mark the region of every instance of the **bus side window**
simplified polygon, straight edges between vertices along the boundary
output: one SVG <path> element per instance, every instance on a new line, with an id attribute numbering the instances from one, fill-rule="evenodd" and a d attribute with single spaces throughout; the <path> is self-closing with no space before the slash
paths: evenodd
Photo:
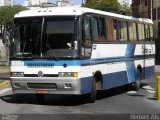
<path id="1" fill-rule="evenodd" d="M 108 41 L 115 41 L 114 34 L 115 36 L 114 32 L 115 28 L 114 30 L 114 23 L 112 18 L 106 17 L 106 26 L 110 29 L 107 29 L 106 36 L 107 34 Z"/>
<path id="2" fill-rule="evenodd" d="M 105 22 L 105 18 L 101 17 L 99 18 L 98 19 L 98 28 L 99 40 L 105 40 L 106 39 L 106 35 Z"/>
<path id="3" fill-rule="evenodd" d="M 116 25 L 117 31 L 116 32 L 117 40 L 119 41 L 121 38 L 121 21 L 119 20 L 117 20 Z"/>
<path id="4" fill-rule="evenodd" d="M 100 17 L 101 18 L 92 18 L 91 25 L 92 23 L 92 36 L 93 40 L 97 41 L 106 40 L 105 24 L 105 19 Z"/>
<path id="5" fill-rule="evenodd" d="M 93 17 L 91 22 L 92 26 L 92 36 L 94 41 L 95 41 L 99 40 L 98 29 L 98 19 L 94 18 Z"/>
<path id="6" fill-rule="evenodd" d="M 149 29 L 149 25 L 145 25 L 145 40 L 150 41 L 150 34 Z"/>
<path id="7" fill-rule="evenodd" d="M 119 40 L 122 41 L 127 41 L 128 40 L 128 36 L 127 32 L 128 34 L 127 29 L 127 22 L 125 21 L 121 21 L 117 22 L 119 23 Z"/>
<path id="8" fill-rule="evenodd" d="M 150 40 L 153 41 L 154 41 L 153 34 L 153 27 L 154 26 L 150 25 L 149 26 L 150 30 L 149 28 L 150 32 Z"/>
<path id="9" fill-rule="evenodd" d="M 119 40 L 118 35 L 119 37 L 118 33 L 118 29 L 119 29 L 118 25 L 118 21 L 115 19 L 114 21 L 113 19 L 114 32 L 114 39 L 115 41 Z"/>
<path id="10" fill-rule="evenodd" d="M 139 22 L 138 27 L 139 39 L 139 41 L 144 41 L 145 37 L 144 24 L 140 24 Z"/>
<path id="11" fill-rule="evenodd" d="M 91 20 L 89 19 L 83 19 L 82 22 L 83 20 L 82 25 L 82 56 L 89 57 L 90 57 L 91 53 L 92 41 L 91 26 Z"/>
<path id="12" fill-rule="evenodd" d="M 91 36 L 92 38 L 91 33 L 91 29 L 90 20 L 87 20 L 87 19 L 83 21 L 83 41 L 84 39 L 83 44 L 86 46 L 91 46 Z"/>
<path id="13" fill-rule="evenodd" d="M 137 30 L 136 25 L 137 27 L 136 23 L 130 22 L 128 22 L 129 33 L 129 37 L 130 41 L 137 41 L 138 40 L 137 35 Z"/>

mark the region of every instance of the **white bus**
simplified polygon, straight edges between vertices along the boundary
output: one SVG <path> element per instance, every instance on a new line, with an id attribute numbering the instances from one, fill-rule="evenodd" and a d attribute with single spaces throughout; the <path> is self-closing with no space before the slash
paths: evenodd
<path id="1" fill-rule="evenodd" d="M 132 84 L 137 91 L 140 87 L 141 80 L 151 76 L 154 72 L 154 62 L 155 48 L 153 36 L 153 23 L 151 20 L 142 18 L 135 18 L 128 16 L 86 8 L 78 7 L 80 8 L 70 7 L 56 7 L 52 8 L 42 8 L 35 10 L 31 10 L 23 11 L 15 15 L 13 32 L 10 44 L 10 60 L 11 82 L 14 94 L 36 94 L 38 100 L 43 100 L 46 93 L 47 94 L 65 94 L 80 95 L 87 94 L 89 102 L 94 102 L 96 99 L 96 91 L 101 91 L 120 86 L 128 84 Z"/>

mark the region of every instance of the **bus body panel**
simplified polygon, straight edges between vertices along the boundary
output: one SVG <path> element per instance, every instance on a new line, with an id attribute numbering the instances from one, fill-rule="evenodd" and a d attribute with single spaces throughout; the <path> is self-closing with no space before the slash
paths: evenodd
<path id="1" fill-rule="evenodd" d="M 37 90 L 46 90 L 49 92 L 46 94 L 81 94 L 81 83 L 79 78 L 75 79 L 67 78 L 62 78 L 46 77 L 28 77 L 30 78 L 24 77 L 26 78 L 11 78 L 12 82 L 11 84 L 13 89 L 13 92 L 16 93 L 32 93 L 36 94 Z M 53 85 L 52 88 L 53 89 L 45 88 L 47 89 L 41 88 L 42 87 L 46 85 L 47 84 L 49 86 L 53 84 L 55 85 L 55 89 Z M 67 84 L 71 84 L 72 87 L 70 88 L 66 88 L 65 85 Z M 20 88 L 15 85 L 15 84 L 19 84 L 20 86 Z M 37 85 L 36 88 L 35 85 L 36 85 Z M 39 85 L 40 87 L 37 87 Z"/>

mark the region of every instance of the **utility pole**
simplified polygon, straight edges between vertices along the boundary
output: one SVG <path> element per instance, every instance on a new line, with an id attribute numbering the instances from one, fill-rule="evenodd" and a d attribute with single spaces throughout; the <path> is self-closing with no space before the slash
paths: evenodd
<path id="1" fill-rule="evenodd" d="M 151 9 L 150 7 L 151 11 L 150 15 L 151 13 L 151 18 L 153 21 L 153 11 L 152 13 L 153 9 L 153 0 L 151 0 Z"/>

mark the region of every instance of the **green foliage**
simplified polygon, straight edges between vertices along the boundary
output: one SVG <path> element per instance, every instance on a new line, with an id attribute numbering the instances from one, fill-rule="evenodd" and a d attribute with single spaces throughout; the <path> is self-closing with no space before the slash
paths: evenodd
<path id="1" fill-rule="evenodd" d="M 123 10 L 121 11 L 124 11 L 126 15 L 131 16 L 132 16 L 132 10 L 130 6 L 127 4 L 125 3 L 123 4 L 121 9 Z"/>
<path id="2" fill-rule="evenodd" d="M 99 3 L 98 0 L 90 0 L 84 5 L 82 6 L 87 7 L 97 9 L 111 12 L 120 13 L 122 7 L 118 1 L 116 0 L 101 0 Z"/>
<path id="3" fill-rule="evenodd" d="M 21 6 L 3 6 L 5 7 L 0 7 L 0 25 L 10 25 L 12 22 L 15 14 L 21 11 L 25 10 L 27 9 Z"/>

